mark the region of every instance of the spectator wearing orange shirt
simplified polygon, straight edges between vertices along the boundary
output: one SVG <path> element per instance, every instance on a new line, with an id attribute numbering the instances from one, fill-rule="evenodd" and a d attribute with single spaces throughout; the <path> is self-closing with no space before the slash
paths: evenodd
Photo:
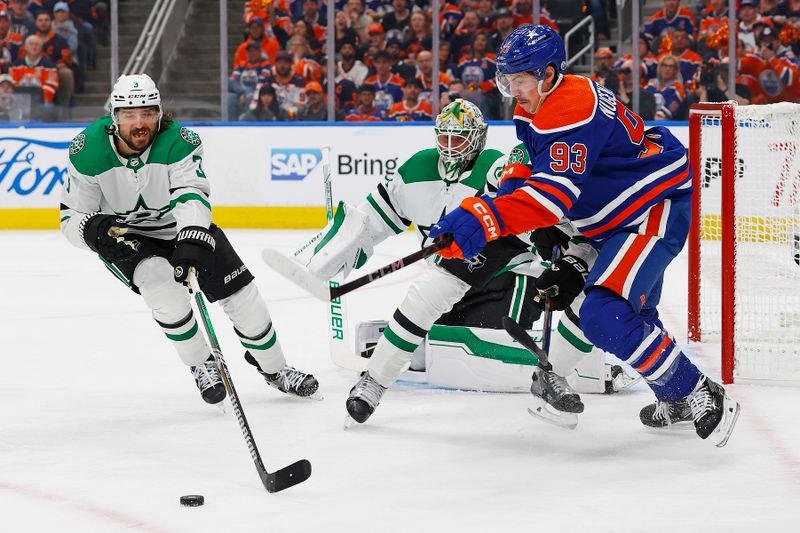
<path id="1" fill-rule="evenodd" d="M 61 105 L 69 106 L 75 90 L 76 78 L 78 67 L 74 59 L 68 42 L 52 29 L 52 16 L 47 10 L 40 10 L 35 19 L 36 33 L 43 41 L 43 54 L 55 64 L 58 72 L 59 84 L 56 99 Z"/>
<path id="2" fill-rule="evenodd" d="M 684 83 L 688 84 L 692 81 L 703 62 L 702 58 L 695 52 L 689 48 L 691 42 L 688 31 L 683 28 L 677 28 L 673 30 L 671 40 L 671 55 L 678 58 L 680 66 L 680 74 Z"/>
<path id="3" fill-rule="evenodd" d="M 306 100 L 305 89 L 305 81 L 294 73 L 292 55 L 286 51 L 281 51 L 276 54 L 276 60 L 271 73 L 267 78 L 266 82 L 275 87 L 278 103 L 293 119 L 296 114 L 303 106 Z"/>
<path id="4" fill-rule="evenodd" d="M 59 84 L 58 74 L 55 64 L 42 54 L 43 43 L 41 38 L 35 34 L 26 37 L 24 44 L 25 57 L 19 59 L 10 67 L 9 72 L 14 81 L 16 87 L 35 87 L 41 90 L 43 100 L 45 108 L 53 108 L 55 97 Z"/>
<path id="5" fill-rule="evenodd" d="M 800 98 L 800 80 L 798 80 L 798 67 L 788 59 L 780 57 L 781 44 L 776 31 L 767 25 L 761 30 L 758 40 L 759 47 L 757 52 L 746 53 L 739 61 L 739 72 L 744 82 L 751 91 L 751 100 L 753 104 L 772 103 L 784 101 L 794 101 Z"/>
<path id="6" fill-rule="evenodd" d="M 419 53 L 416 59 L 417 67 L 419 71 L 416 77 L 421 83 L 422 89 L 420 95 L 420 99 L 424 100 L 432 104 L 433 76 L 433 66 L 432 53 L 426 50 Z M 448 87 L 452 80 L 447 74 L 439 72 L 439 94 L 442 95 L 448 91 Z"/>
<path id="7" fill-rule="evenodd" d="M 263 58 L 260 46 L 257 41 L 250 41 L 246 46 L 247 58 L 244 64 L 240 64 L 234 67 L 228 81 L 228 98 L 229 118 L 237 117 L 245 111 L 250 101 L 254 99 L 258 87 L 266 82 L 267 78 L 270 74 L 270 63 Z"/>
<path id="8" fill-rule="evenodd" d="M 403 97 L 402 101 L 394 104 L 390 110 L 387 120 L 399 122 L 422 121 L 431 121 L 433 113 L 431 104 L 424 100 L 420 99 L 420 94 L 422 87 L 420 81 L 414 77 L 405 81 L 403 87 Z"/>
<path id="9" fill-rule="evenodd" d="M 253 17 L 248 24 L 249 38 L 238 47 L 234 57 L 234 67 L 243 64 L 247 61 L 247 44 L 252 41 L 258 42 L 263 53 L 263 57 L 273 63 L 275 62 L 276 53 L 280 50 L 280 45 L 276 37 L 266 32 L 264 20 L 258 17 Z"/>
<path id="10" fill-rule="evenodd" d="M 294 72 L 306 82 L 315 81 L 319 81 L 322 76 L 322 67 L 313 57 L 307 40 L 302 35 L 294 35 L 289 41 L 288 51 L 292 55 Z"/>

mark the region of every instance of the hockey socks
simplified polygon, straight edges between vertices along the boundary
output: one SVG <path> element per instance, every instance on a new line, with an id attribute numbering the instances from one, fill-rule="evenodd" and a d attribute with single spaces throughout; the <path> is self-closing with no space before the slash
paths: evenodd
<path id="1" fill-rule="evenodd" d="M 285 362 L 276 333 L 271 322 L 270 322 L 262 333 L 254 336 L 248 336 L 234 327 L 234 330 L 239 338 L 241 345 L 251 353 L 265 371 L 269 373 L 275 372 L 284 366 Z"/>
<path id="2" fill-rule="evenodd" d="M 629 303 L 614 292 L 601 287 L 594 287 L 589 291 L 581 308 L 580 319 L 586 337 L 597 347 L 613 354 L 630 365 L 644 378 L 659 400 L 669 402 L 685 398 L 693 391 L 701 376 L 698 370 L 678 347 L 673 339 L 658 324 L 648 323 L 642 315 L 635 312 Z"/>
<path id="3" fill-rule="evenodd" d="M 202 334 L 199 333 L 198 324 L 191 310 L 184 318 L 174 323 L 167 323 L 156 320 L 156 321 L 175 348 L 182 361 L 189 366 L 195 366 L 202 363 L 208 356 L 210 351 Z"/>

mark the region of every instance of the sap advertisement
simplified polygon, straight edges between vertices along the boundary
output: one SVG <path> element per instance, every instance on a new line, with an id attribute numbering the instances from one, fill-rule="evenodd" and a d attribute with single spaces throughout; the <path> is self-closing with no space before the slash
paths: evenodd
<path id="1" fill-rule="evenodd" d="M 212 204 L 219 206 L 324 206 L 323 166 L 323 146 L 330 146 L 330 167 L 334 198 L 352 203 L 360 202 L 380 180 L 395 173 L 398 167 L 418 150 L 435 147 L 432 125 L 374 126 L 237 126 L 233 125 L 213 126 L 204 125 L 191 128 L 201 136 L 204 145 L 203 167 L 212 185 Z M 67 169 L 67 158 L 71 140 L 83 129 L 79 127 L 0 128 L 0 208 L 57 208 Z M 513 125 L 506 124 L 490 125 L 487 146 L 508 152 L 516 143 Z M 671 129 L 684 143 L 688 143 L 688 127 L 672 125 Z"/>

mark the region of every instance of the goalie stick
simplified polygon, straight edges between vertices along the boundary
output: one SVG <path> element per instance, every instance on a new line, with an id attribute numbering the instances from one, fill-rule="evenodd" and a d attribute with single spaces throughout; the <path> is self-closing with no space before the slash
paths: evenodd
<path id="1" fill-rule="evenodd" d="M 229 371 L 225 362 L 206 307 L 205 302 L 199 287 L 194 268 L 192 268 L 188 276 L 189 290 L 193 295 L 209 341 L 211 345 L 213 355 L 218 366 L 233 409 L 260 478 L 267 491 L 271 493 L 278 492 L 298 484 L 308 479 L 311 474 L 311 465 L 308 460 L 303 459 L 271 473 L 266 470 L 257 447 L 237 394 Z"/>
<path id="2" fill-rule="evenodd" d="M 337 281 L 324 282 L 318 279 L 300 264 L 275 249 L 266 249 L 262 251 L 262 259 L 274 270 L 316 298 L 328 302 L 332 302 L 353 291 L 434 254 L 450 243 L 443 241 L 438 241 L 356 279 L 340 285 Z"/>
<path id="3" fill-rule="evenodd" d="M 349 320 L 346 302 L 341 298 L 334 300 L 328 299 L 328 320 L 329 352 L 331 360 L 338 366 L 359 371 L 366 370 L 368 360 L 352 353 L 351 349 Z M 332 182 L 330 160 L 330 146 L 324 145 L 322 149 L 322 160 L 326 215 L 327 221 L 330 222 L 333 218 L 333 203 Z M 329 287 L 335 287 L 342 283 L 344 279 L 343 274 L 338 274 L 325 285 Z M 300 253 L 315 241 L 316 237 L 295 253 Z"/>

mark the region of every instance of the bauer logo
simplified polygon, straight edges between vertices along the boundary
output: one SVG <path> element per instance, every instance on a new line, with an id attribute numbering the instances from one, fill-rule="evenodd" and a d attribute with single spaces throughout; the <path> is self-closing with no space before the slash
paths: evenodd
<path id="1" fill-rule="evenodd" d="M 320 163 L 322 158 L 321 149 L 291 149 L 275 148 L 271 150 L 271 174 L 272 180 L 304 180 Z"/>

